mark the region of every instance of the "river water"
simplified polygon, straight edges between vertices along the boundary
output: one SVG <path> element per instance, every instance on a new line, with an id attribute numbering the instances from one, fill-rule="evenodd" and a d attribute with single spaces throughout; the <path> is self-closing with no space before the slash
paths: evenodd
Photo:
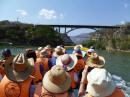
<path id="1" fill-rule="evenodd" d="M 113 78 L 115 81 L 118 87 L 124 89 L 125 91 L 126 97 L 130 97 L 130 53 L 117 52 L 113 52 L 109 53 L 105 51 L 101 51 L 97 50 L 97 52 L 99 55 L 104 57 L 106 61 L 105 68 L 112 74 Z M 22 52 L 23 54 L 25 50 L 25 47 L 13 47 L 9 46 L 8 48 L 10 48 L 13 55 L 17 55 L 17 54 Z M 1 54 L 1 50 L 4 48 L 5 48 L 5 47 L 1 47 L 0 48 L 0 52 Z M 36 47 L 32 47 L 35 49 L 36 49 Z M 6 48 L 8 47 L 6 45 L 6 47 Z M 71 50 L 70 52 L 72 52 Z"/>

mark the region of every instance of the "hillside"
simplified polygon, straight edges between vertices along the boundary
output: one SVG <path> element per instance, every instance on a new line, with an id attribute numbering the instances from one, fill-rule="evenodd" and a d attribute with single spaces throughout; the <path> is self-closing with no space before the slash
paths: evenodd
<path id="1" fill-rule="evenodd" d="M 28 24 L 17 22 L 11 22 L 7 20 L 5 21 L 0 21 L 0 44 L 3 45 L 5 44 L 3 43 L 11 43 L 17 45 L 26 45 L 43 46 L 49 44 L 53 46 L 59 45 L 64 43 L 62 38 L 61 34 L 56 31 L 50 26 L 40 26 L 36 27 L 36 26 L 32 24 Z"/>
<path id="2" fill-rule="evenodd" d="M 86 46 L 90 45 L 94 45 L 96 48 L 100 49 L 104 48 L 102 49 L 113 50 L 119 50 L 119 51 L 123 50 L 130 51 L 130 23 L 126 23 L 125 25 L 120 25 L 121 28 L 119 29 L 101 29 L 96 31 L 92 33 L 90 33 L 90 38 L 89 43 L 87 42 L 82 43 Z"/>
<path id="3" fill-rule="evenodd" d="M 80 34 L 76 36 L 70 36 L 71 40 L 76 44 L 82 43 L 83 42 L 89 40 L 89 33 L 82 33 L 84 34 Z"/>

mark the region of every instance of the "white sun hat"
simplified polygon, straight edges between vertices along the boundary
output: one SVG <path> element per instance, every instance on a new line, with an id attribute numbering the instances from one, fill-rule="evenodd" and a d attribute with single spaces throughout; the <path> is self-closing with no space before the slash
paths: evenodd
<path id="1" fill-rule="evenodd" d="M 42 47 L 38 47 L 38 49 L 40 52 L 43 48 Z"/>
<path id="2" fill-rule="evenodd" d="M 92 53 L 96 51 L 93 49 L 88 49 L 87 53 L 88 52 Z"/>
<path id="3" fill-rule="evenodd" d="M 60 56 L 56 59 L 56 65 L 60 65 L 64 68 L 65 68 L 66 71 L 69 71 L 73 69 L 77 63 L 77 59 L 76 55 L 69 54 L 65 54 Z"/>
<path id="4" fill-rule="evenodd" d="M 104 69 L 94 68 L 88 75 L 87 77 L 88 81 L 87 90 L 86 91 L 91 95 L 95 97 L 105 97 L 110 95 L 114 92 L 115 88 L 115 84 L 113 80 L 112 81 L 112 77 L 111 74 Z"/>

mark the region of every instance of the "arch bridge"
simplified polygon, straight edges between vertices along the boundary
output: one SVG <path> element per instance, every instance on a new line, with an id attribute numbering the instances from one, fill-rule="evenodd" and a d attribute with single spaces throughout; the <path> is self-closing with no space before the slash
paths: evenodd
<path id="1" fill-rule="evenodd" d="M 64 33 L 67 34 L 72 31 L 78 29 L 82 28 L 86 28 L 96 30 L 98 30 L 102 28 L 111 29 L 119 29 L 122 27 L 120 26 L 110 26 L 96 25 L 44 25 L 47 26 L 51 26 L 55 31 L 55 29 L 60 33 L 61 33 L 61 29 L 64 29 Z M 38 27 L 38 26 L 42 26 L 40 25 L 34 25 Z"/>

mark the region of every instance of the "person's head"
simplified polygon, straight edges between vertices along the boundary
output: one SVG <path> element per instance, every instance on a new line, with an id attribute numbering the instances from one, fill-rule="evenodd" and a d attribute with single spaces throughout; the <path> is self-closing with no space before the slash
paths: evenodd
<path id="1" fill-rule="evenodd" d="M 47 50 L 43 49 L 42 51 L 41 49 L 40 56 L 42 58 L 47 58 L 49 54 Z"/>
<path id="2" fill-rule="evenodd" d="M 53 56 L 58 57 L 59 57 L 59 56 L 64 54 L 64 52 L 62 48 L 55 48 L 54 51 Z"/>
<path id="3" fill-rule="evenodd" d="M 37 59 L 35 51 L 33 49 L 29 48 L 30 49 L 26 49 L 25 54 L 26 57 L 29 58 L 33 58 L 35 63 L 36 61 L 36 57 Z"/>
<path id="4" fill-rule="evenodd" d="M 112 77 L 110 73 L 106 71 L 106 69 L 93 68 L 95 69 L 91 70 L 92 71 L 88 73 L 87 77 L 88 83 L 86 91 L 92 96 L 97 97 L 105 97 L 110 95 L 114 92 L 115 88 L 115 84 L 113 80 L 112 81 Z"/>
<path id="5" fill-rule="evenodd" d="M 48 50 L 51 49 L 51 44 L 50 46 L 49 44 L 45 46 L 44 49 Z"/>
<path id="6" fill-rule="evenodd" d="M 43 48 L 42 47 L 38 47 L 38 51 L 41 51 Z"/>
<path id="7" fill-rule="evenodd" d="M 78 49 L 74 49 L 74 53 L 77 57 L 79 54 L 82 54 L 81 50 L 79 49 L 81 48 L 76 48 Z"/>
<path id="8" fill-rule="evenodd" d="M 77 63 L 77 59 L 76 55 L 69 54 L 65 54 L 60 56 L 56 59 L 56 65 L 60 65 L 67 71 L 69 71 L 73 69 Z"/>
<path id="9" fill-rule="evenodd" d="M 81 45 L 76 45 L 75 47 L 74 45 L 74 50 L 78 48 L 80 49 L 84 47 Z"/>
<path id="10" fill-rule="evenodd" d="M 90 66 L 103 65 L 105 64 L 105 60 L 104 57 L 100 56 L 96 53 L 92 53 L 88 59 L 87 58 L 86 64 Z"/>
<path id="11" fill-rule="evenodd" d="M 88 49 L 87 54 L 89 56 L 96 51 L 93 49 Z"/>
<path id="12" fill-rule="evenodd" d="M 10 79 L 11 81 L 20 82 L 27 80 L 30 74 L 31 73 L 34 66 L 34 62 L 33 58 L 29 58 L 27 59 L 23 53 L 21 53 L 16 56 L 10 56 L 5 62 L 5 66 L 4 70 L 5 68 L 5 73 L 9 80 Z"/>
<path id="13" fill-rule="evenodd" d="M 5 59 L 6 59 L 11 56 L 11 52 L 10 49 L 6 48 L 2 50 L 2 56 L 1 57 Z"/>
<path id="14" fill-rule="evenodd" d="M 51 70 L 48 71 L 44 76 L 43 81 L 42 79 L 43 88 L 44 88 L 50 92 L 53 93 L 64 93 L 68 91 L 70 89 L 72 81 L 70 76 L 61 66 L 57 65 L 56 65 L 52 67 Z"/>
<path id="15" fill-rule="evenodd" d="M 95 49 L 95 47 L 94 46 L 90 46 L 90 49 Z"/>

